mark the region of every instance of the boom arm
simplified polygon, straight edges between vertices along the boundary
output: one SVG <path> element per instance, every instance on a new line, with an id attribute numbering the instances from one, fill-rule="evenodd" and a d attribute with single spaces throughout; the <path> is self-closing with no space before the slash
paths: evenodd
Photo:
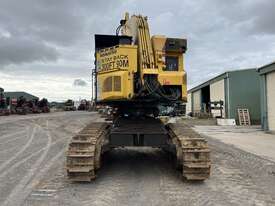
<path id="1" fill-rule="evenodd" d="M 122 29 L 121 31 L 122 35 L 129 36 L 133 37 L 133 44 L 138 45 L 139 66 L 142 70 L 147 69 L 154 69 L 156 68 L 154 58 L 153 50 L 151 42 L 149 27 L 148 25 L 147 18 L 140 15 L 133 15 L 129 20 L 129 14 L 127 13 L 126 12 L 125 19 L 121 21 L 122 25 Z"/>

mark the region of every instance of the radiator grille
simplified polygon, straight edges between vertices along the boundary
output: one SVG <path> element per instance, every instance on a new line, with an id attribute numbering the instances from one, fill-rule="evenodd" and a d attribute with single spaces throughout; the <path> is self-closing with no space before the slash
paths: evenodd
<path id="1" fill-rule="evenodd" d="M 112 90 L 112 77 L 108 77 L 104 80 L 103 87 L 103 92 L 111 92 Z"/>
<path id="2" fill-rule="evenodd" d="M 121 77 L 119 76 L 110 76 L 112 77 L 108 77 L 104 80 L 103 85 L 103 92 L 109 92 L 114 91 L 118 92 L 121 91 Z"/>
<path id="3" fill-rule="evenodd" d="M 121 91 L 121 77 L 119 76 L 115 76 L 113 77 L 114 81 L 114 89 L 112 90 L 117 91 Z"/>

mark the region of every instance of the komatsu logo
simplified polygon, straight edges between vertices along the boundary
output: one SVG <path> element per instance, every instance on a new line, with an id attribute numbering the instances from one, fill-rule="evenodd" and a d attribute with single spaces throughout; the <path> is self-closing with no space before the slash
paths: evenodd
<path id="1" fill-rule="evenodd" d="M 103 57 L 112 55 L 117 53 L 117 50 L 114 48 L 110 48 L 105 50 L 104 50 L 99 53 L 100 57 Z"/>

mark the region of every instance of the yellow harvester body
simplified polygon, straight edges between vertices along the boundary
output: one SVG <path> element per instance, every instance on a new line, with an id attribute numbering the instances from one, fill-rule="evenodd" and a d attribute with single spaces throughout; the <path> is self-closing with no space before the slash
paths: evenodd
<path id="1" fill-rule="evenodd" d="M 158 87 L 163 87 L 161 94 L 165 93 L 170 87 L 177 91 L 177 101 L 186 102 L 187 98 L 186 75 L 184 68 L 184 59 L 183 55 L 186 49 L 186 39 L 167 38 L 164 36 L 156 36 L 150 37 L 149 28 L 147 22 L 147 17 L 133 15 L 130 19 L 126 13 L 124 24 L 122 26 L 122 37 L 109 37 L 106 39 L 115 38 L 119 40 L 113 40 L 111 44 L 106 44 L 98 36 L 97 38 L 103 42 L 96 50 L 96 70 L 97 76 L 96 93 L 98 102 L 129 101 L 154 99 L 155 101 L 157 96 L 161 99 L 161 95 L 149 95 L 157 91 L 145 81 L 145 76 L 150 76 L 157 80 L 154 85 L 158 84 Z M 132 38 L 126 43 L 120 39 L 127 38 Z M 167 102 L 172 101 L 168 97 Z"/>

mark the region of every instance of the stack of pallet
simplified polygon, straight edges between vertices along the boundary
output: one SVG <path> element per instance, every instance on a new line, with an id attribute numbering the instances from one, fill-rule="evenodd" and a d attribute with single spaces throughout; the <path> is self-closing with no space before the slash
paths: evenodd
<path id="1" fill-rule="evenodd" d="M 242 125 L 251 125 L 249 110 L 247 109 L 238 109 L 239 124 Z"/>

